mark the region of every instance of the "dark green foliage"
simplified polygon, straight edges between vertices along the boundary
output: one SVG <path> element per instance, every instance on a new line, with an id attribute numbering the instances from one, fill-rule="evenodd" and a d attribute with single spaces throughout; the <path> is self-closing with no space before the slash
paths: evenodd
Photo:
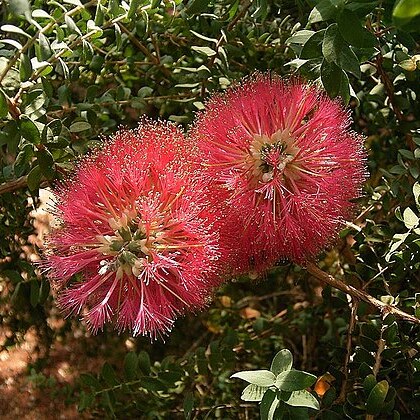
<path id="1" fill-rule="evenodd" d="M 27 378 L 38 388 L 51 390 L 51 399 L 58 394 L 56 380 L 43 371 L 52 343 L 67 339 L 84 326 L 67 320 L 62 327 L 52 328 L 47 320 L 58 316 L 44 276 L 29 262 L 39 244 L 34 239 L 34 220 L 30 213 L 40 205 L 39 187 L 47 187 L 70 172 L 75 160 L 122 126 L 135 126 L 141 114 L 164 118 L 188 126 L 211 92 L 223 90 L 246 74 L 269 69 L 283 75 L 292 74 L 322 84 L 331 97 L 338 97 L 351 107 L 355 130 L 365 135 L 371 177 L 354 220 L 341 233 L 335 247 L 319 257 L 321 268 L 347 283 L 420 318 L 419 268 L 420 264 L 420 92 L 419 9 L 415 0 L 227 1 L 94 0 L 42 1 L 10 0 L 1 5 L 0 62 L 0 319 L 4 334 L 0 349 L 12 350 L 28 330 L 35 330 L 39 339 L 39 358 Z M 420 418 L 420 327 L 384 313 L 328 287 L 323 288 L 301 268 L 282 263 L 257 284 L 244 277 L 219 289 L 208 312 L 179 321 L 165 344 L 104 334 L 86 339 L 92 360 L 101 352 L 106 360 L 101 369 L 89 368 L 61 393 L 70 404 L 77 404 L 80 411 L 100 418 L 256 418 L 261 411 L 262 418 L 308 418 L 308 414 L 319 419 L 400 418 Z M 278 383 L 280 398 L 271 388 L 261 396 L 258 388 L 248 389 L 258 403 L 240 400 L 242 385 L 229 377 L 235 372 L 261 370 L 285 347 L 293 354 L 295 372 L 284 352 L 274 358 L 271 370 L 276 377 L 284 371 L 293 372 L 293 380 Z M 292 393 L 311 386 L 320 402 L 320 411 L 293 404 Z M 311 373 L 299 377 L 300 370 Z"/>

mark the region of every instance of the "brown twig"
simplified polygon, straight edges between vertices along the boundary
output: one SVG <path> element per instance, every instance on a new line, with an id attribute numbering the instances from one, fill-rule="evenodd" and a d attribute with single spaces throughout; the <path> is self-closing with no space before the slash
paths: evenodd
<path id="1" fill-rule="evenodd" d="M 357 313 L 359 301 L 356 299 L 352 298 L 350 303 L 351 311 L 350 320 L 348 330 L 346 345 L 346 356 L 344 362 L 343 370 L 344 378 L 341 387 L 340 393 L 337 399 L 337 403 L 341 403 L 346 400 L 346 396 L 347 390 L 346 392 L 348 377 L 348 366 L 350 361 L 352 345 L 353 334 L 356 323 L 357 317 Z"/>
<path id="2" fill-rule="evenodd" d="M 376 377 L 379 371 L 381 363 L 381 355 L 385 348 L 385 345 L 386 343 L 382 336 L 382 333 L 383 329 L 382 327 L 381 334 L 381 335 L 378 341 L 378 348 L 375 357 L 375 363 L 373 369 L 373 375 Z"/>
<path id="3" fill-rule="evenodd" d="M 404 117 L 395 100 L 394 90 L 394 86 L 387 73 L 382 66 L 383 58 L 382 54 L 377 54 L 376 61 L 375 65 L 378 73 L 383 83 L 393 109 L 397 118 L 400 122 L 404 121 Z"/>
<path id="4" fill-rule="evenodd" d="M 197 95 L 189 91 L 189 93 L 181 93 L 174 95 L 151 96 L 149 97 L 139 98 L 143 101 L 148 102 L 152 102 L 156 100 L 178 100 L 188 98 L 193 98 Z M 100 102 L 94 102 L 90 105 L 98 105 L 102 107 L 106 107 L 116 105 L 130 105 L 136 98 L 126 100 L 120 100 Z M 72 106 L 61 109 L 47 112 L 47 116 L 52 116 L 59 117 L 71 112 L 77 111 L 77 106 Z"/>
<path id="5" fill-rule="evenodd" d="M 243 16 L 245 15 L 252 3 L 252 0 L 247 0 L 244 4 L 242 9 L 241 10 L 229 24 L 227 27 L 227 31 L 228 31 L 232 30 Z"/>
<path id="6" fill-rule="evenodd" d="M 0 185 L 0 195 L 20 189 L 27 186 L 27 176 L 23 176 L 19 178 L 18 179 L 5 182 L 1 184 Z"/>
<path id="7" fill-rule="evenodd" d="M 416 324 L 420 324 L 420 319 L 417 318 L 405 312 L 394 306 L 384 303 L 362 290 L 360 290 L 337 279 L 322 270 L 316 265 L 313 263 L 308 263 L 306 267 L 307 271 L 320 281 L 340 290 L 356 299 L 363 301 L 378 309 L 383 315 L 390 313 L 406 321 L 411 322 Z"/>
<path id="8" fill-rule="evenodd" d="M 147 58 L 151 60 L 152 64 L 156 65 L 161 71 L 165 77 L 170 77 L 171 73 L 169 69 L 162 65 L 158 57 L 154 55 L 148 50 L 146 46 L 141 43 L 139 39 L 134 36 L 121 22 L 117 22 L 118 26 L 120 27 L 121 31 L 125 33 L 132 44 L 138 48 Z"/>

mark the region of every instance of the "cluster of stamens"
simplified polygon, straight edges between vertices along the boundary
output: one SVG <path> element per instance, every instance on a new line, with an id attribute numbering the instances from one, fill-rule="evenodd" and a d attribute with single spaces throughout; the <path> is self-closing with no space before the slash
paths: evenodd
<path id="1" fill-rule="evenodd" d="M 100 262 L 101 267 L 98 274 L 104 274 L 108 271 L 116 271 L 116 278 L 122 278 L 123 274 L 139 277 L 143 271 L 144 267 L 151 259 L 151 251 L 155 246 L 163 232 L 152 232 L 146 235 L 146 231 L 141 221 L 137 221 L 134 214 L 124 213 L 120 219 L 110 218 L 108 222 L 110 226 L 114 231 L 114 235 L 99 235 L 97 238 L 101 245 L 96 250 L 106 256 L 113 256 L 113 260 L 105 259 Z"/>
<path id="2" fill-rule="evenodd" d="M 264 183 L 270 182 L 275 176 L 283 174 L 287 165 L 293 161 L 298 150 L 292 143 L 293 142 L 288 132 L 279 130 L 270 137 L 264 134 L 260 135 L 254 135 L 250 150 L 253 162 L 253 175 L 259 178 Z"/>

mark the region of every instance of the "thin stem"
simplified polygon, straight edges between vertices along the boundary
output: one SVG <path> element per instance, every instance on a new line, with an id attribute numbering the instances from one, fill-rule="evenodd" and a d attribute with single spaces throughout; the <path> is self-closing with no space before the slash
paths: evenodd
<path id="1" fill-rule="evenodd" d="M 383 58 L 382 54 L 378 54 L 376 58 L 376 68 L 381 79 L 388 96 L 393 109 L 397 118 L 400 122 L 404 121 L 404 117 L 395 100 L 394 89 L 393 83 L 390 79 L 387 73 L 383 68 L 382 64 Z"/>
<path id="2" fill-rule="evenodd" d="M 118 26 L 120 27 L 121 31 L 125 33 L 132 44 L 136 46 L 146 57 L 150 59 L 152 63 L 158 67 L 164 75 L 166 77 L 170 77 L 171 73 L 169 69 L 162 65 L 159 58 L 151 53 L 147 48 L 147 47 L 140 42 L 121 22 L 118 22 Z M 157 53 L 158 55 L 158 50 Z"/>
<path id="3" fill-rule="evenodd" d="M 19 189 L 23 188 L 27 186 L 27 176 L 23 176 L 19 178 L 18 179 L 5 182 L 1 184 L 0 185 L 0 195 L 4 194 L 5 193 L 12 192 Z"/>
<path id="4" fill-rule="evenodd" d="M 349 304 L 351 308 L 351 312 L 346 344 L 346 356 L 344 362 L 343 371 L 344 377 L 341 388 L 339 398 L 338 396 L 337 402 L 340 403 L 344 402 L 346 398 L 346 392 L 348 377 L 348 366 L 350 361 L 352 345 L 353 334 L 356 323 L 357 317 L 357 313 L 359 301 L 353 298 L 349 298 L 351 299 Z"/>
<path id="5" fill-rule="evenodd" d="M 392 305 L 386 304 L 367 293 L 367 292 L 360 290 L 337 279 L 322 270 L 316 265 L 313 263 L 308 263 L 306 267 L 307 271 L 319 280 L 351 296 L 355 299 L 358 299 L 367 303 L 376 308 L 384 315 L 390 313 L 406 321 L 411 322 L 416 324 L 420 324 L 420 319 L 417 318 L 407 313 Z"/>

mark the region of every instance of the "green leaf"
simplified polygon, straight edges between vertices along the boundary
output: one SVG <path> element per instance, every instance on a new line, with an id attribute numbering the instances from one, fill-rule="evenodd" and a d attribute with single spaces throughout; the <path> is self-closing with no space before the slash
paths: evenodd
<path id="1" fill-rule="evenodd" d="M 34 307 L 38 304 L 39 300 L 39 295 L 40 295 L 39 291 L 40 291 L 39 285 L 39 281 L 37 280 L 32 280 L 30 283 L 30 302 L 32 307 Z"/>
<path id="2" fill-rule="evenodd" d="M 162 381 L 157 378 L 153 377 L 142 377 L 141 386 L 145 389 L 149 391 L 153 391 L 157 392 L 160 391 L 164 391 L 168 388 L 167 387 Z"/>
<path id="3" fill-rule="evenodd" d="M 79 122 L 75 122 L 69 127 L 70 132 L 76 133 L 91 129 L 91 125 L 87 122 L 83 121 L 77 121 Z"/>
<path id="4" fill-rule="evenodd" d="M 80 380 L 82 384 L 95 390 L 99 390 L 101 386 L 100 383 L 97 378 L 90 374 L 84 373 L 83 372 L 80 376 Z"/>
<path id="5" fill-rule="evenodd" d="M 338 25 L 334 23 L 328 27 L 325 33 L 322 47 L 322 51 L 325 58 L 329 63 L 334 63 L 342 69 L 347 71 L 360 78 L 361 73 L 359 60 L 348 44 L 341 35 L 338 29 Z"/>
<path id="6" fill-rule="evenodd" d="M 41 139 L 41 136 L 38 128 L 35 124 L 29 117 L 25 115 L 21 115 L 20 118 L 19 123 L 19 127 L 21 135 L 32 144 L 39 144 Z"/>
<path id="7" fill-rule="evenodd" d="M 393 18 L 396 23 L 400 25 L 407 23 L 414 18 L 420 14 L 420 2 L 417 0 L 400 0 L 396 2 L 393 12 Z"/>
<path id="8" fill-rule="evenodd" d="M 87 393 L 83 391 L 81 391 L 78 404 L 77 407 L 79 412 L 81 412 L 90 407 L 91 407 L 95 399 L 95 395 L 91 393 Z"/>
<path id="9" fill-rule="evenodd" d="M 29 164 L 32 160 L 34 153 L 34 147 L 32 144 L 26 143 L 21 149 L 18 154 L 13 165 L 14 169 L 14 172 L 16 176 L 22 176 L 27 170 L 27 168 Z"/>
<path id="10" fill-rule="evenodd" d="M 408 232 L 404 234 L 398 234 L 394 235 L 393 240 L 397 240 L 391 246 L 389 252 L 386 254 L 385 259 L 388 263 L 389 262 L 392 256 L 397 250 L 405 241 L 409 235 L 409 232 Z"/>
<path id="11" fill-rule="evenodd" d="M 89 68 L 94 72 L 98 74 L 102 71 L 105 60 L 102 56 L 96 55 L 94 55 L 90 63 Z"/>
<path id="12" fill-rule="evenodd" d="M 300 54 L 300 59 L 311 59 L 315 58 L 322 57 L 322 47 L 325 31 L 326 30 L 321 30 L 314 33 L 305 43 Z"/>
<path id="13" fill-rule="evenodd" d="M 55 176 L 54 164 L 54 160 L 50 152 L 46 149 L 41 149 L 36 152 L 37 162 L 41 170 L 42 175 L 49 180 L 53 179 Z"/>
<path id="14" fill-rule="evenodd" d="M 244 401 L 261 401 L 265 392 L 269 389 L 268 387 L 264 387 L 253 384 L 249 384 L 242 392 L 241 399 Z"/>
<path id="15" fill-rule="evenodd" d="M 41 62 L 42 60 L 47 61 L 53 54 L 50 44 L 47 37 L 42 33 L 40 32 L 38 37 L 41 55 L 40 60 Z"/>
<path id="16" fill-rule="evenodd" d="M 338 14 L 337 19 L 338 27 L 341 34 L 345 41 L 346 41 L 351 45 L 360 48 L 368 48 L 373 47 L 377 44 L 377 40 L 375 36 L 368 30 L 362 26 L 360 20 L 355 13 L 349 10 L 345 9 Z"/>
<path id="17" fill-rule="evenodd" d="M 69 31 L 77 34 L 81 36 L 82 34 L 80 30 L 72 18 L 67 14 L 65 14 L 65 22 Z"/>
<path id="18" fill-rule="evenodd" d="M 137 93 L 140 98 L 144 98 L 150 96 L 153 92 L 153 88 L 152 88 L 148 86 L 143 86 L 143 87 L 139 89 L 138 93 Z"/>
<path id="19" fill-rule="evenodd" d="M 29 190 L 33 192 L 34 191 L 38 189 L 42 178 L 41 168 L 37 165 L 30 171 L 27 177 L 27 182 Z"/>
<path id="20" fill-rule="evenodd" d="M 151 369 L 151 365 L 150 358 L 147 352 L 143 351 L 141 351 L 138 356 L 138 365 L 142 372 L 147 375 L 148 374 L 149 374 Z"/>
<path id="21" fill-rule="evenodd" d="M 109 391 L 106 391 L 101 393 L 101 403 L 105 408 L 106 406 L 107 413 L 110 413 L 110 417 L 113 418 L 115 418 L 114 407 L 115 403 L 115 399 L 113 399 L 111 400 Z"/>
<path id="22" fill-rule="evenodd" d="M 59 57 L 57 60 L 60 67 L 58 68 L 62 71 L 60 73 L 63 75 L 64 79 L 69 79 L 70 77 L 70 72 L 68 67 L 66 63 Z"/>
<path id="23" fill-rule="evenodd" d="M 32 73 L 32 67 L 31 62 L 27 54 L 21 54 L 19 67 L 20 79 L 21 81 L 25 81 L 29 79 Z"/>
<path id="24" fill-rule="evenodd" d="M 322 44 L 324 39 L 325 29 L 323 29 L 317 32 L 316 32 L 307 40 L 303 46 L 302 50 L 300 53 L 299 57 L 304 60 L 322 57 Z"/>
<path id="25" fill-rule="evenodd" d="M 117 50 L 120 50 L 122 46 L 122 35 L 120 26 L 118 24 L 114 24 L 115 40 L 115 45 Z"/>
<path id="26" fill-rule="evenodd" d="M 293 391 L 289 398 L 283 401 L 290 406 L 313 408 L 311 409 L 320 410 L 320 406 L 318 400 L 309 392 L 305 390 L 300 390 L 298 391 Z"/>
<path id="27" fill-rule="evenodd" d="M 385 401 L 388 392 L 389 386 L 388 382 L 385 379 L 374 386 L 368 397 L 367 401 L 366 406 L 367 413 L 373 415 L 377 415 L 380 413 Z"/>
<path id="28" fill-rule="evenodd" d="M 41 114 L 42 116 L 45 112 L 44 106 L 47 99 L 42 89 L 35 89 L 29 92 L 25 100 L 24 113 L 29 116 L 29 115 L 34 116 L 36 120 Z"/>
<path id="29" fill-rule="evenodd" d="M 270 369 L 276 376 L 282 372 L 291 370 L 293 362 L 293 357 L 291 352 L 287 349 L 281 349 L 275 356 L 272 361 Z"/>
<path id="30" fill-rule="evenodd" d="M 53 136 L 57 136 L 60 135 L 63 126 L 61 120 L 57 119 L 54 119 L 47 124 L 46 127 L 47 128 L 52 131 Z"/>
<path id="31" fill-rule="evenodd" d="M 7 269 L 1 271 L 1 274 L 3 278 L 8 278 L 12 283 L 16 285 L 21 282 L 23 282 L 25 281 L 21 274 L 19 272 L 12 270 Z"/>
<path id="32" fill-rule="evenodd" d="M 95 22 L 92 20 L 88 20 L 87 25 L 87 29 L 90 34 L 90 39 L 94 39 L 99 38 L 103 35 L 103 31 L 100 27 L 96 26 Z"/>
<path id="33" fill-rule="evenodd" d="M 113 368 L 107 361 L 103 366 L 101 371 L 101 375 L 107 384 L 111 387 L 118 385 L 119 383 L 117 376 L 114 369 Z"/>
<path id="34" fill-rule="evenodd" d="M 268 389 L 264 395 L 264 396 L 260 404 L 260 416 L 261 420 L 273 420 L 275 419 L 274 415 L 277 408 L 280 402 L 277 397 L 275 392 L 269 389 Z"/>
<path id="35" fill-rule="evenodd" d="M 130 352 L 125 356 L 124 363 L 124 373 L 125 377 L 129 380 L 133 380 L 137 378 L 138 368 L 138 358 L 136 353 L 134 352 Z"/>
<path id="36" fill-rule="evenodd" d="M 22 49 L 22 44 L 19 42 L 15 40 L 11 39 L 0 39 L 0 44 L 7 44 L 12 46 L 17 49 Z"/>
<path id="37" fill-rule="evenodd" d="M 377 384 L 376 377 L 372 374 L 368 374 L 363 381 L 363 389 L 367 396 L 368 395 L 369 395 L 372 390 L 376 385 Z"/>
<path id="38" fill-rule="evenodd" d="M 131 18 L 136 14 L 137 10 L 142 3 L 142 0 L 131 0 L 130 3 L 129 9 L 127 13 L 127 18 Z"/>
<path id="39" fill-rule="evenodd" d="M 277 377 L 275 382 L 275 386 L 280 390 L 290 392 L 304 389 L 310 386 L 315 382 L 317 378 L 316 376 L 306 372 L 295 370 L 288 370 L 280 373 Z"/>
<path id="40" fill-rule="evenodd" d="M 307 40 L 313 36 L 316 32 L 308 30 L 302 30 L 295 33 L 284 42 L 288 45 L 292 44 L 303 45 L 307 42 Z"/>
<path id="41" fill-rule="evenodd" d="M 197 14 L 202 12 L 206 10 L 210 2 L 210 0 L 191 0 L 187 6 L 187 10 L 186 10 L 188 14 Z"/>
<path id="42" fill-rule="evenodd" d="M 28 20 L 31 16 L 30 9 L 31 9 L 30 4 L 28 0 L 9 0 L 8 3 L 9 7 L 12 12 L 13 13 L 19 16 L 25 16 Z"/>
<path id="43" fill-rule="evenodd" d="M 405 226 L 409 229 L 416 227 L 419 223 L 419 217 L 415 214 L 411 208 L 407 208 L 404 210 L 403 217 Z"/>
<path id="44" fill-rule="evenodd" d="M 51 20 L 53 19 L 52 16 L 45 11 L 41 9 L 36 9 L 32 11 L 32 17 L 35 19 L 47 19 Z"/>
<path id="45" fill-rule="evenodd" d="M 345 104 L 349 103 L 350 98 L 350 94 L 349 81 L 348 77 L 345 72 L 341 69 L 334 63 L 330 63 L 326 60 L 323 60 L 321 67 L 321 79 L 323 86 L 326 90 L 331 98 L 336 98 L 334 97 L 340 96 Z"/>
<path id="46" fill-rule="evenodd" d="M 244 371 L 233 374 L 230 378 L 236 378 L 241 379 L 255 385 L 266 387 L 271 386 L 275 384 L 276 376 L 271 372 L 267 370 L 256 370 L 254 371 Z"/>
<path id="47" fill-rule="evenodd" d="M 1 89 L 0 90 L 0 118 L 3 118 L 7 116 L 9 111 L 8 108 L 8 103 L 5 95 Z"/>
<path id="48" fill-rule="evenodd" d="M 187 420 L 191 419 L 192 413 L 194 406 L 194 395 L 190 392 L 188 392 L 185 397 L 184 400 L 183 404 L 184 414 L 185 419 Z"/>
<path id="49" fill-rule="evenodd" d="M 46 301 L 49 295 L 50 289 L 50 285 L 49 281 L 44 280 L 41 282 L 40 291 L 39 301 L 42 305 Z"/>
<path id="50" fill-rule="evenodd" d="M 191 49 L 209 57 L 213 56 L 217 54 L 214 50 L 208 47 L 192 46 Z"/>
<path id="51" fill-rule="evenodd" d="M 418 182 L 416 182 L 413 186 L 413 193 L 417 207 L 420 209 L 420 183 Z"/>
<path id="52" fill-rule="evenodd" d="M 206 41 L 215 43 L 216 45 L 218 42 L 219 41 L 215 38 L 210 38 L 192 30 L 189 31 L 197 37 Z"/>
<path id="53" fill-rule="evenodd" d="M 28 34 L 20 28 L 10 24 L 4 24 L 6 25 L 2 25 L 0 29 L 4 32 L 14 33 L 25 36 L 29 38 L 33 38 Z"/>
<path id="54" fill-rule="evenodd" d="M 324 21 L 329 20 L 334 18 L 337 12 L 337 8 L 335 4 L 330 0 L 322 0 L 313 8 L 309 16 L 308 20 L 308 24 L 311 24 Z"/>

